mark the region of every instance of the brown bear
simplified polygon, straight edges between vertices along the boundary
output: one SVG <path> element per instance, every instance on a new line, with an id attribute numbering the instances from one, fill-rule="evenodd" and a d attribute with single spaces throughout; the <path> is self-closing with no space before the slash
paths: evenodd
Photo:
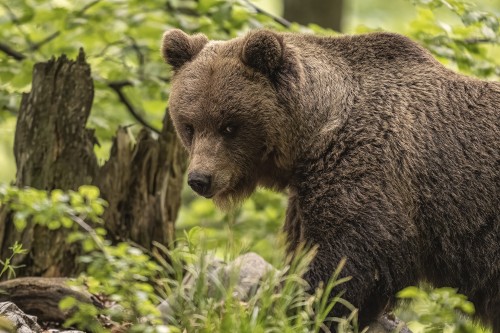
<path id="1" fill-rule="evenodd" d="M 494 333 L 500 333 L 500 84 L 463 76 L 445 68 L 418 44 L 401 35 L 390 33 L 329 37 L 258 30 L 228 41 L 210 41 L 202 34 L 190 36 L 178 29 L 164 33 L 161 54 L 174 70 L 169 106 L 176 131 L 190 154 L 187 183 L 200 195 L 211 198 L 221 207 L 227 207 L 247 197 L 259 186 L 285 191 L 289 197 L 285 227 L 291 252 L 303 243 L 318 246 L 318 252 L 305 277 L 312 287 L 328 280 L 342 258 L 348 259 L 342 273 L 353 278 L 345 284 L 344 297 L 358 308 L 360 327 L 369 324 L 394 305 L 396 292 L 424 280 L 435 286 L 453 286 L 475 303 L 478 318 L 493 327 Z M 349 310 L 340 306 L 332 311 L 334 316 L 346 316 Z"/>

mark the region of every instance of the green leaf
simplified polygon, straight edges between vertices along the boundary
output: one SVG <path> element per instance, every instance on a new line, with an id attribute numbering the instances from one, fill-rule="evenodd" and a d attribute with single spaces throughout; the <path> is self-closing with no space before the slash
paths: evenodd
<path id="1" fill-rule="evenodd" d="M 64 297 L 59 303 L 59 308 L 62 310 L 69 310 L 73 308 L 77 304 L 77 300 L 73 297 Z"/>
<path id="2" fill-rule="evenodd" d="M 418 288 L 414 286 L 411 286 L 404 289 L 397 293 L 397 297 L 400 298 L 407 298 L 411 299 L 420 298 L 423 296 L 425 296 L 425 293 Z"/>
<path id="3" fill-rule="evenodd" d="M 463 311 L 465 313 L 469 315 L 473 315 L 475 312 L 475 308 L 473 303 L 467 301 L 464 301 L 459 305 L 459 309 Z"/>
<path id="4" fill-rule="evenodd" d="M 99 198 L 100 194 L 99 188 L 98 188 L 95 186 L 85 185 L 83 185 L 79 187 L 78 192 L 80 194 L 84 197 L 90 200 L 93 200 Z"/>
<path id="5" fill-rule="evenodd" d="M 17 231 L 22 231 L 26 228 L 27 224 L 27 219 L 29 215 L 26 211 L 18 211 L 14 214 L 14 218 L 13 221 Z"/>
<path id="6" fill-rule="evenodd" d="M 67 228 L 71 228 L 72 227 L 74 223 L 72 219 L 68 217 L 64 216 L 63 215 L 60 219 L 60 221 L 63 227 Z"/>
<path id="7" fill-rule="evenodd" d="M 50 230 L 55 230 L 60 228 L 61 226 L 61 225 L 60 221 L 54 220 L 52 220 L 47 223 L 47 228 Z"/>

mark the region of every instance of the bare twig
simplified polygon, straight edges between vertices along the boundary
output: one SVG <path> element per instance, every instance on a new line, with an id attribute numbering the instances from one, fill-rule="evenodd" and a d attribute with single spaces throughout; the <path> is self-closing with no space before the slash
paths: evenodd
<path id="1" fill-rule="evenodd" d="M 42 40 L 38 42 L 31 45 L 29 49 L 32 51 L 35 51 L 39 49 L 40 47 L 56 38 L 60 35 L 60 31 L 56 31 L 48 36 Z"/>
<path id="2" fill-rule="evenodd" d="M 480 44 L 495 43 L 499 42 L 495 39 L 491 38 L 468 38 L 461 40 L 460 39 L 454 40 L 458 43 L 473 44 Z"/>
<path id="3" fill-rule="evenodd" d="M 13 49 L 8 45 L 0 42 L 0 51 L 1 51 L 18 61 L 22 61 L 22 60 L 26 59 L 26 55 L 20 52 Z M 56 31 L 39 42 L 35 43 L 30 43 L 29 51 L 35 51 L 45 44 L 48 43 L 60 35 L 60 31 Z"/>
<path id="4" fill-rule="evenodd" d="M 89 9 L 100 2 L 102 1 L 100 0 L 95 0 L 90 2 L 84 6 L 78 11 L 75 13 L 77 16 L 81 16 L 82 15 Z"/>
<path id="5" fill-rule="evenodd" d="M 244 2 L 258 13 L 262 14 L 271 18 L 276 22 L 287 28 L 291 28 L 291 22 L 281 17 L 277 16 L 274 15 L 264 10 L 252 3 L 248 0 L 243 0 Z"/>
<path id="6" fill-rule="evenodd" d="M 108 85 L 117 95 L 121 103 L 125 105 L 125 106 L 129 112 L 140 124 L 154 132 L 160 135 L 160 131 L 152 126 L 144 120 L 140 114 L 136 110 L 122 90 L 123 87 L 128 86 L 132 86 L 132 83 L 128 81 L 118 81 L 114 82 L 109 82 Z"/>
<path id="7" fill-rule="evenodd" d="M 23 29 L 22 23 L 21 23 L 19 19 L 8 5 L 3 1 L 0 3 L 2 6 L 7 12 L 11 20 L 15 25 L 15 26 L 23 36 L 26 41 L 28 45 L 32 45 L 32 42 L 29 36 Z"/>
<path id="8" fill-rule="evenodd" d="M 0 43 L 0 51 L 4 52 L 4 53 L 18 61 L 21 61 L 25 59 L 26 57 L 25 55 L 13 49 L 9 46 L 3 43 Z"/>
<path id="9" fill-rule="evenodd" d="M 14 116 L 17 116 L 18 115 L 18 111 L 17 109 L 13 107 L 8 105 L 4 105 L 3 107 L 3 111 L 4 110 Z"/>
<path id="10" fill-rule="evenodd" d="M 136 41 L 133 37 L 129 36 L 128 38 L 131 42 L 131 46 L 134 51 L 136 54 L 138 62 L 139 72 L 140 77 L 143 78 L 144 74 L 145 57 L 142 51 L 140 46 L 138 45 Z"/>
<path id="11" fill-rule="evenodd" d="M 102 252 L 107 260 L 109 261 L 112 259 L 107 250 L 103 241 L 92 227 L 84 221 L 84 219 L 72 213 L 69 213 L 70 218 L 89 234 L 92 239 L 96 245 Z"/>

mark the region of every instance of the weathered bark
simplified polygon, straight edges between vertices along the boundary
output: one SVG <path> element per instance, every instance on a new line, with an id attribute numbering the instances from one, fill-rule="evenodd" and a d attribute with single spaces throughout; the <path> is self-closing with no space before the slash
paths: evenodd
<path id="1" fill-rule="evenodd" d="M 32 92 L 23 95 L 16 128 L 14 151 L 17 166 L 16 185 L 20 187 L 27 186 L 47 190 L 58 188 L 65 190 L 76 189 L 81 185 L 90 183 L 98 169 L 97 160 L 93 152 L 94 138 L 93 131 L 85 128 L 93 100 L 93 83 L 90 74 L 90 66 L 85 62 L 83 50 L 76 61 L 72 61 L 63 56 L 58 59 L 36 64 L 33 71 Z M 53 231 L 30 223 L 22 232 L 18 232 L 11 221 L 10 214 L 3 213 L 6 219 L 0 223 L 0 258 L 9 257 L 11 253 L 8 248 L 17 240 L 29 251 L 26 255 L 19 255 L 14 258 L 14 264 L 25 265 L 17 271 L 21 275 L 69 276 L 75 274 L 78 268 L 75 258 L 78 252 L 77 246 L 66 243 L 66 237 L 69 231 L 64 229 Z"/>
<path id="2" fill-rule="evenodd" d="M 100 187 L 103 198 L 108 201 L 109 206 L 104 215 L 105 226 L 111 239 L 116 242 L 130 240 L 149 250 L 154 240 L 168 246 L 173 242 L 174 224 L 180 204 L 180 195 L 185 167 L 185 154 L 178 141 L 167 114 L 160 136 L 156 135 L 145 129 L 141 131 L 134 145 L 125 129 L 118 130 L 112 149 L 110 158 L 100 169 L 92 147 L 96 142 L 93 131 L 85 127 L 91 108 L 93 96 L 93 87 L 89 65 L 85 62 L 83 50 L 76 61 L 70 61 L 65 57 L 34 65 L 32 92 L 23 96 L 16 130 L 14 151 L 17 164 L 16 186 L 28 186 L 46 190 L 56 189 L 73 190 L 84 184 L 92 184 Z M 14 265 L 25 265 L 15 272 L 20 276 L 43 276 L 48 277 L 73 276 L 83 269 L 77 264 L 78 246 L 66 244 L 67 230 L 62 229 L 51 231 L 43 227 L 30 224 L 20 233 L 13 226 L 11 214 L 5 208 L 0 208 L 0 259 L 10 256 L 9 248 L 16 240 L 22 242 L 24 248 L 28 250 L 27 254 L 14 257 Z"/>
<path id="3" fill-rule="evenodd" d="M 314 23 L 326 28 L 330 28 L 336 31 L 341 31 L 342 26 L 342 22 L 343 0 L 331 0 L 327 1 L 323 0 L 311 0 L 307 1 L 299 0 L 284 0 L 284 17 L 288 20 L 300 23 L 301 24 L 307 24 Z"/>
<path id="4" fill-rule="evenodd" d="M 163 129 L 159 138 L 154 138 L 150 131 L 144 129 L 138 134 L 136 146 L 131 149 L 132 142 L 125 128 L 119 129 L 115 138 L 111 152 L 111 157 L 101 169 L 94 182 L 101 189 L 103 197 L 110 203 L 104 215 L 109 235 L 114 241 L 131 240 L 150 250 L 153 241 L 166 245 L 173 243 L 175 221 L 180 204 L 180 195 L 186 163 L 185 152 L 177 139 L 171 122 L 167 113 L 165 117 Z"/>

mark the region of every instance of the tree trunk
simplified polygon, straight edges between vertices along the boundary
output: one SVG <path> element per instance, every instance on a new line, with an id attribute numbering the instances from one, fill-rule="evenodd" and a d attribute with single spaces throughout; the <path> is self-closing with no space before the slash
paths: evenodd
<path id="1" fill-rule="evenodd" d="M 27 186 L 45 190 L 51 190 L 58 188 L 65 190 L 75 190 L 81 185 L 90 183 L 98 169 L 97 160 L 93 152 L 94 138 L 93 131 L 85 128 L 93 100 L 93 84 L 90 74 L 90 67 L 85 61 L 82 51 L 76 61 L 70 61 L 64 56 L 46 63 L 38 63 L 34 67 L 31 93 L 23 95 L 16 128 L 14 147 L 17 168 L 16 183 L 18 187 Z M 78 251 L 77 246 L 67 244 L 65 240 L 69 231 L 64 229 L 51 231 L 46 228 L 30 224 L 21 232 L 17 231 L 12 222 L 10 214 L 6 214 L 6 220 L 0 224 L 0 258 L 7 258 L 10 254 L 9 247 L 17 240 L 29 251 L 26 255 L 15 258 L 15 264 L 26 265 L 17 271 L 22 275 L 66 276 L 76 273 L 78 266 L 75 259 Z"/>
<path id="2" fill-rule="evenodd" d="M 284 17 L 288 20 L 300 23 L 301 24 L 306 24 L 315 23 L 325 28 L 329 28 L 340 32 L 342 28 L 342 22 L 343 0 L 331 0 L 327 1 L 323 0 L 311 0 L 307 1 L 299 0 L 284 0 Z"/>
<path id="3" fill-rule="evenodd" d="M 16 186 L 21 187 L 28 186 L 45 190 L 76 190 L 80 185 L 93 184 L 100 188 L 103 198 L 108 201 L 109 206 L 103 216 L 108 233 L 113 241 L 125 241 L 130 240 L 147 249 L 151 249 L 153 240 L 168 246 L 173 242 L 174 224 L 180 204 L 180 195 L 186 163 L 185 154 L 176 137 L 171 122 L 166 114 L 161 135 L 156 137 L 146 129 L 141 130 L 134 146 L 125 129 L 119 129 L 113 144 L 110 159 L 100 168 L 93 150 L 96 141 L 93 130 L 85 128 L 90 113 L 93 97 L 93 84 L 89 67 L 82 50 L 76 61 L 72 61 L 63 56 L 58 59 L 34 65 L 32 92 L 23 96 L 16 129 L 14 150 L 17 166 Z M 0 258 L 9 257 L 11 253 L 9 248 L 17 240 L 28 250 L 27 254 L 15 256 L 13 265 L 25 265 L 15 272 L 20 276 L 68 277 L 79 273 L 82 267 L 77 264 L 78 246 L 66 244 L 66 237 L 69 231 L 62 228 L 54 231 L 30 223 L 21 233 L 13 226 L 11 214 L 3 206 L 0 210 Z"/>

